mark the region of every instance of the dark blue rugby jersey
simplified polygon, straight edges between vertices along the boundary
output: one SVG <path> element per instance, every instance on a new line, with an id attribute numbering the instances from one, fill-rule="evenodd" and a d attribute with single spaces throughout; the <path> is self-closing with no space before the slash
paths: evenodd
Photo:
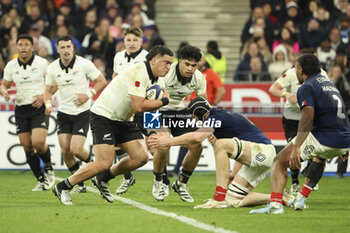
<path id="1" fill-rule="evenodd" d="M 221 120 L 221 127 L 213 127 L 215 131 L 214 132 L 215 137 L 219 139 L 222 138 L 231 138 L 236 137 L 242 140 L 258 143 L 271 144 L 271 142 L 259 128 L 246 118 L 240 114 L 232 112 L 228 110 L 216 109 L 212 108 L 210 112 L 209 116 L 207 120 L 216 121 Z"/>
<path id="2" fill-rule="evenodd" d="M 350 147 L 350 126 L 348 117 L 345 109 L 344 102 L 337 88 L 326 78 L 320 74 L 315 74 L 309 76 L 298 90 L 297 95 L 298 102 L 301 109 L 306 106 L 310 106 L 314 108 L 315 112 L 313 126 L 311 132 L 322 145 L 335 148 L 346 148 Z"/>

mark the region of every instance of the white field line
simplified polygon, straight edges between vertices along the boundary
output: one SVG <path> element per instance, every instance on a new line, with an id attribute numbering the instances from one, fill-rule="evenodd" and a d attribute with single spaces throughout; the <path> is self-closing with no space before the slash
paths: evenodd
<path id="1" fill-rule="evenodd" d="M 217 227 L 204 223 L 198 221 L 192 218 L 176 214 L 176 213 L 167 212 L 147 205 L 139 202 L 134 201 L 130 199 L 122 197 L 115 195 L 112 194 L 113 198 L 123 203 L 128 204 L 133 206 L 151 213 L 159 215 L 168 217 L 179 221 L 194 227 L 208 231 L 218 233 L 239 233 L 235 231 L 232 231 Z M 91 192 L 96 193 L 100 195 L 100 193 L 98 189 L 90 186 L 87 186 L 87 190 Z M 57 182 L 58 181 L 62 181 L 63 179 L 64 178 L 56 177 Z"/>

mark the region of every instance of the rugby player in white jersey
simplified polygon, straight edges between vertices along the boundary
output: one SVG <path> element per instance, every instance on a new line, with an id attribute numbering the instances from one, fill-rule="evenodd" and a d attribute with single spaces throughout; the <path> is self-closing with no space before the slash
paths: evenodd
<path id="1" fill-rule="evenodd" d="M 58 130 L 57 128 L 58 137 L 64 161 L 69 171 L 73 174 L 80 168 L 80 161 L 76 160 L 76 157 L 85 162 L 90 162 L 90 157 L 89 153 L 84 147 L 89 127 L 89 121 L 91 101 L 92 97 L 105 87 L 107 83 L 106 79 L 94 65 L 92 62 L 79 56 L 74 55 L 74 48 L 72 40 L 70 36 L 65 36 L 57 39 L 57 51 L 60 57 L 49 65 L 47 74 L 45 95 L 46 113 L 48 116 L 52 111 L 52 96 L 58 88 L 60 96 L 57 118 Z M 79 193 L 83 193 L 87 191 L 85 185 L 82 181 L 73 192 Z M 90 80 L 96 84 L 93 88 L 89 88 Z"/>
<path id="2" fill-rule="evenodd" d="M 172 64 L 169 72 L 164 78 L 165 86 L 169 93 L 169 105 L 161 108 L 162 118 L 172 125 L 163 125 L 161 129 L 157 130 L 157 134 L 170 137 L 170 134 L 177 136 L 197 130 L 195 127 L 182 127 L 174 126 L 174 124 L 184 124 L 191 116 L 185 111 L 184 99 L 194 91 L 196 95 L 206 98 L 206 79 L 199 70 L 197 70 L 198 63 L 201 58 L 201 51 L 196 47 L 188 45 L 181 48 L 178 52 L 179 62 Z M 202 151 L 202 147 L 201 143 L 195 143 L 187 146 L 188 151 L 182 164 L 182 169 L 179 178 L 173 185 L 174 191 L 178 193 L 183 201 L 188 202 L 194 202 L 187 190 L 187 183 L 199 160 Z M 166 164 L 168 160 L 168 154 L 171 147 L 162 147 L 157 149 L 153 154 L 154 158 L 153 163 L 153 167 L 154 177 L 152 193 L 156 200 L 161 201 L 168 195 L 170 187 L 170 183 L 166 176 Z"/>
<path id="3" fill-rule="evenodd" d="M 115 58 L 114 56 L 113 78 L 123 71 L 131 65 L 141 62 L 146 61 L 146 56 L 148 53 L 147 51 L 142 49 L 142 31 L 140 28 L 132 26 L 124 30 L 124 44 L 126 49 L 120 52 L 116 53 Z M 115 192 L 118 194 L 122 194 L 126 192 L 130 186 L 132 186 L 135 182 L 135 177 L 129 172 L 124 174 L 122 182 Z M 117 158 L 120 160 L 129 155 L 122 150 L 118 148 L 116 151 Z"/>
<path id="4" fill-rule="evenodd" d="M 40 191 L 48 189 L 52 187 L 55 181 L 54 173 L 51 162 L 51 155 L 50 150 L 46 143 L 49 123 L 49 117 L 45 115 L 45 108 L 43 95 L 45 88 L 45 75 L 47 71 L 48 64 L 47 60 L 33 54 L 33 38 L 28 35 L 21 35 L 16 39 L 16 44 L 19 57 L 12 60 L 6 65 L 4 72 L 4 76 L 0 90 L 0 94 L 3 95 L 6 101 L 10 100 L 9 91 L 13 82 L 17 87 L 15 112 L 16 128 L 16 133 L 18 134 L 20 142 L 24 149 L 27 161 L 30 167 L 38 181 L 37 185 L 31 191 Z M 44 174 L 42 171 L 39 158 L 41 158 L 44 164 Z"/>
<path id="5" fill-rule="evenodd" d="M 90 121 L 93 137 L 93 147 L 95 155 L 95 161 L 88 163 L 83 166 L 74 174 L 56 185 L 53 190 L 55 194 L 63 204 L 68 205 L 72 204 L 70 193 L 69 191 L 77 184 L 91 178 L 93 182 L 100 191 L 101 195 L 109 202 L 113 202 L 113 197 L 109 191 L 108 185 L 108 181 L 116 176 L 132 171 L 146 164 L 148 160 L 148 155 L 146 145 L 140 130 L 131 119 L 135 112 L 153 111 L 169 103 L 168 94 L 164 88 L 164 95 L 162 99 L 158 100 L 150 100 L 146 99 L 146 90 L 153 85 L 157 83 L 161 85 L 159 77 L 165 76 L 168 72 L 173 58 L 173 54 L 170 49 L 164 46 L 155 46 L 146 57 L 147 61 L 138 63 L 129 67 L 110 82 L 110 83 L 103 91 L 91 109 L 91 114 Z M 112 166 L 115 152 L 115 144 L 130 155 L 121 160 L 116 164 Z"/>

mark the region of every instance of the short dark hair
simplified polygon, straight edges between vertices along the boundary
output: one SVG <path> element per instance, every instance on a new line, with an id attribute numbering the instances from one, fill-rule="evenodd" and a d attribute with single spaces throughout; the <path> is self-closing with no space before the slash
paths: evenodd
<path id="1" fill-rule="evenodd" d="M 178 51 L 178 59 L 186 59 L 190 60 L 194 59 L 197 63 L 201 58 L 202 57 L 200 49 L 194 46 L 188 45 L 187 45 L 183 47 Z"/>
<path id="2" fill-rule="evenodd" d="M 312 48 L 304 48 L 300 50 L 299 54 L 300 56 L 306 54 L 314 54 L 316 51 Z"/>
<path id="3" fill-rule="evenodd" d="M 62 41 L 71 41 L 73 43 L 72 37 L 68 35 L 66 35 L 58 38 L 56 44 L 57 42 L 57 46 L 59 42 Z"/>
<path id="4" fill-rule="evenodd" d="M 173 56 L 173 52 L 167 47 L 162 45 L 158 45 L 154 47 L 149 51 L 149 52 L 146 57 L 147 61 L 153 60 L 152 59 L 152 58 L 158 55 L 162 56 L 166 55 Z"/>
<path id="5" fill-rule="evenodd" d="M 207 46 L 208 47 L 212 49 L 213 50 L 217 51 L 218 49 L 218 43 L 216 41 L 212 40 L 210 41 L 208 41 Z"/>
<path id="6" fill-rule="evenodd" d="M 19 40 L 24 39 L 26 39 L 30 41 L 33 46 L 33 39 L 30 35 L 26 34 L 21 34 L 23 35 L 19 35 L 16 40 L 16 44 L 17 44 Z"/>
<path id="7" fill-rule="evenodd" d="M 297 63 L 301 66 L 302 70 L 302 72 L 308 76 L 315 73 L 319 73 L 321 72 L 318 58 L 315 56 L 311 54 L 304 54 L 297 59 Z"/>

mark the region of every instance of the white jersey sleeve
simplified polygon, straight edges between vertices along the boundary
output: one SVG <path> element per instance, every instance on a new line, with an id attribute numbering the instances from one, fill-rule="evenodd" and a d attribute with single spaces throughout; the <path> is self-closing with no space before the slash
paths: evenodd
<path id="1" fill-rule="evenodd" d="M 96 67 L 90 60 L 82 60 L 87 63 L 86 66 L 87 67 L 85 71 L 86 72 L 86 76 L 89 80 L 94 81 L 100 74 L 101 73 Z"/>

